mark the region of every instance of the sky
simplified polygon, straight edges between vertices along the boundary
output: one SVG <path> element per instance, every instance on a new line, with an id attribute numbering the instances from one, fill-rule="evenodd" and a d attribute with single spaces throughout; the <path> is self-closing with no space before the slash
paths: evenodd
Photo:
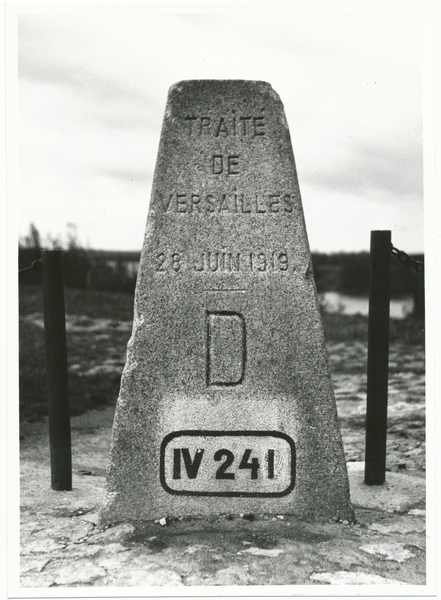
<path id="1" fill-rule="evenodd" d="M 289 125 L 311 250 L 315 252 L 368 251 L 371 229 L 391 229 L 393 244 L 411 254 L 424 251 L 423 166 L 423 43 L 421 14 L 405 1 L 391 8 L 366 10 L 364 2 L 342 3 L 214 3 L 204 2 L 191 6 L 187 3 L 163 4 L 162 15 L 147 2 L 110 6 L 105 3 L 78 9 L 78 3 L 65 11 L 31 10 L 18 16 L 18 229 L 23 237 L 33 222 L 42 235 L 65 239 L 68 230 L 75 231 L 81 244 L 90 248 L 116 250 L 141 250 L 158 147 L 168 88 L 183 79 L 244 79 L 268 81 L 282 99 Z"/>

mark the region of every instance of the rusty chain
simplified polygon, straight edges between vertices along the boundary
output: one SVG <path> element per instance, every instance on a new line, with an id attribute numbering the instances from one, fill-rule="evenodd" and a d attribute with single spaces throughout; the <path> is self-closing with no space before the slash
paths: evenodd
<path id="1" fill-rule="evenodd" d="M 38 271 L 42 270 L 41 269 L 41 259 L 39 259 L 34 261 L 33 261 L 31 265 L 27 267 L 21 269 L 20 268 L 18 272 L 19 274 L 34 269 Z"/>
<path id="2" fill-rule="evenodd" d="M 391 253 L 396 256 L 399 262 L 403 264 L 407 265 L 413 268 L 420 273 L 424 273 L 424 263 L 415 259 L 412 259 L 408 254 L 403 251 L 398 249 L 391 244 Z"/>

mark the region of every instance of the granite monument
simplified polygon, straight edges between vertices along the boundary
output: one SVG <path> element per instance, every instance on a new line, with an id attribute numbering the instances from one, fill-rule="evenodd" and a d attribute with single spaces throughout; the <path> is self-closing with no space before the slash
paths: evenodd
<path id="1" fill-rule="evenodd" d="M 254 513 L 293 514 L 303 518 L 325 516 L 353 520 L 346 466 L 330 374 L 291 140 L 282 103 L 270 85 L 262 81 L 210 80 L 180 82 L 169 89 L 135 294 L 134 322 L 115 415 L 105 504 L 102 511 L 103 521 L 148 520 L 171 516 Z"/>

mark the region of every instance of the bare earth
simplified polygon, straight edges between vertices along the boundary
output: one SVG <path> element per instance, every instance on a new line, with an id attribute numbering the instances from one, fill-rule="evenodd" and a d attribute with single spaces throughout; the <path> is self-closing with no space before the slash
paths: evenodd
<path id="1" fill-rule="evenodd" d="M 392 343 L 390 354 L 388 451 L 386 485 L 369 487 L 364 484 L 364 417 L 366 398 L 366 345 L 360 342 L 331 343 L 328 349 L 351 485 L 351 495 L 358 523 L 339 522 L 332 518 L 314 522 L 301 521 L 289 515 L 223 515 L 215 518 L 173 519 L 166 515 L 159 521 L 139 524 L 122 523 L 101 530 L 98 520 L 98 512 L 103 496 L 114 408 L 92 411 L 72 419 L 73 492 L 57 492 L 50 489 L 48 421 L 23 425 L 21 432 L 21 564 L 19 585 L 23 595 L 30 593 L 32 588 L 97 586 L 105 588 L 122 587 L 181 586 L 282 585 L 408 585 L 406 593 L 416 593 L 426 582 L 425 543 L 425 425 L 424 347 Z M 110 347 L 107 356 L 100 356 L 89 368 L 90 372 L 122 370 L 125 356 L 115 357 L 115 349 Z M 68 329 L 80 335 L 86 335 L 91 321 L 83 326 L 73 317 L 68 320 Z M 94 322 L 96 334 L 110 325 Z"/>

